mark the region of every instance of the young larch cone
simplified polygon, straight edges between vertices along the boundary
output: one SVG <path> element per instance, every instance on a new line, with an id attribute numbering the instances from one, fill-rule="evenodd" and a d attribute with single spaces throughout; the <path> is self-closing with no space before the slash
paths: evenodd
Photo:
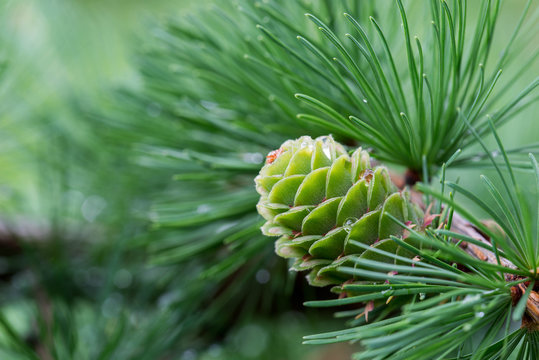
<path id="1" fill-rule="evenodd" d="M 407 192 L 398 190 L 391 180 L 387 169 L 382 166 L 372 167 L 368 152 L 358 147 L 350 156 L 343 146 L 335 141 L 330 135 L 315 139 L 305 136 L 295 140 L 288 140 L 278 150 L 271 152 L 255 181 L 257 190 L 261 197 L 257 207 L 259 213 L 267 220 L 262 229 L 263 234 L 270 236 L 280 236 L 275 245 L 278 256 L 297 259 L 292 269 L 299 271 L 310 270 L 308 278 L 311 285 L 322 286 L 341 283 L 350 280 L 349 276 L 336 272 L 337 266 L 345 265 L 351 255 L 394 263 L 392 258 L 356 245 L 354 241 L 385 251 L 406 256 L 410 255 L 389 237 L 402 235 L 404 229 L 387 215 L 390 214 L 404 223 L 418 223 L 423 215 L 419 207 L 411 203 Z"/>

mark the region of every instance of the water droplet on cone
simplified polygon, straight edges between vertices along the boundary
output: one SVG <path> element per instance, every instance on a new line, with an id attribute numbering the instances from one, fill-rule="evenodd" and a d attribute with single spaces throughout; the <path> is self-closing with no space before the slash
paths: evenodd
<path id="1" fill-rule="evenodd" d="M 351 217 L 349 218 L 347 218 L 343 224 L 343 226 L 344 230 L 348 233 L 351 231 L 352 227 L 355 223 L 357 220 L 357 218 Z"/>

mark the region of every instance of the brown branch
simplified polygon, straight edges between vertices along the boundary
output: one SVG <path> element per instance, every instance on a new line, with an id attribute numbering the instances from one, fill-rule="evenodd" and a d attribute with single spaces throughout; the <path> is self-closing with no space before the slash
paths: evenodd
<path id="1" fill-rule="evenodd" d="M 522 320 L 521 327 L 533 331 L 539 331 L 539 294 L 538 289 L 532 289 L 526 303 L 526 308 Z M 485 236 L 474 226 L 457 214 L 454 214 L 451 230 L 458 233 L 468 236 L 487 245 L 493 246 L 489 238 Z M 471 243 L 462 242 L 460 245 L 468 254 L 480 260 L 495 264 L 499 264 L 494 253 L 486 249 Z M 515 305 L 530 285 L 529 282 L 517 284 L 511 288 L 511 294 L 513 302 Z M 515 265 L 507 259 L 500 257 L 501 265 L 508 268 L 516 269 Z M 506 273 L 506 281 L 512 281 L 525 278 Z"/>
<path id="2" fill-rule="evenodd" d="M 522 320 L 522 327 L 524 327 L 531 331 L 539 331 L 539 293 L 536 291 L 531 291 L 531 292 L 527 300 L 526 306 L 526 310 L 525 315 Z"/>
<path id="3" fill-rule="evenodd" d="M 467 236 L 483 243 L 489 246 L 493 246 L 489 238 L 478 231 L 476 227 L 457 213 L 454 213 L 452 222 L 451 231 Z M 492 264 L 498 264 L 495 254 L 489 250 L 474 244 L 468 242 L 462 241 L 460 247 L 470 255 L 482 261 L 485 261 Z M 512 269 L 516 269 L 516 266 L 506 259 L 500 256 L 500 261 L 501 265 Z"/>

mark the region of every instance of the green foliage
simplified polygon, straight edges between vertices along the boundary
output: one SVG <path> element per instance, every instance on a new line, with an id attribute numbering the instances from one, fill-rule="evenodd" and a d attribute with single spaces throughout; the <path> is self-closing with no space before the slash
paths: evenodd
<path id="1" fill-rule="evenodd" d="M 467 130 L 466 121 L 476 126 L 481 134 L 487 130 L 485 116 L 495 106 L 500 109 L 490 114 L 495 124 L 501 124 L 534 100 L 526 97 L 538 84 L 537 79 L 514 99 L 500 103 L 500 97 L 513 82 L 494 88 L 502 69 L 515 60 L 511 48 L 519 46 L 519 35 L 529 4 L 516 25 L 513 35 L 498 59 L 490 59 L 496 21 L 500 13 L 500 2 L 483 1 L 476 15 L 476 29 L 467 29 L 467 18 L 472 15 L 465 1 L 455 1 L 452 8 L 445 2 L 431 1 L 429 13 L 416 4 L 412 12 L 433 17 L 433 23 L 424 25 L 432 30 L 422 43 L 416 36 L 414 52 L 407 19 L 408 13 L 399 1 L 398 8 L 383 11 L 389 30 L 393 30 L 391 39 L 386 38 L 378 21 L 370 16 L 371 26 L 364 28 L 352 15 L 341 16 L 343 9 L 361 17 L 382 13 L 377 4 L 348 5 L 343 2 L 332 2 L 318 8 L 300 2 L 241 4 L 237 9 L 226 6 L 205 13 L 190 26 L 185 22 L 172 24 L 169 33 L 159 35 L 171 48 L 180 50 L 175 59 L 164 58 L 152 59 L 153 66 L 144 63 L 144 71 L 151 71 L 155 88 L 166 86 L 170 72 L 195 74 L 198 78 L 195 94 L 186 91 L 187 98 L 201 99 L 238 112 L 235 121 L 250 119 L 245 128 L 259 131 L 243 134 L 260 138 L 261 133 L 268 137 L 279 133 L 276 118 L 288 125 L 288 134 L 311 122 L 332 132 L 372 146 L 378 158 L 407 166 L 421 174 L 424 164 L 429 171 L 435 171 L 459 148 L 466 148 L 476 140 Z M 299 16 L 308 11 L 318 12 L 320 18 L 308 15 L 317 28 L 297 29 L 293 24 L 304 23 Z M 299 122 L 292 117 L 306 109 L 289 97 L 293 92 L 307 107 L 316 109 L 316 114 L 299 114 Z M 348 31 L 357 35 L 346 34 L 350 41 L 344 45 L 334 32 Z M 395 27 L 403 21 L 404 49 Z M 255 36 L 252 29 L 257 23 L 262 35 Z M 484 68 L 493 61 L 497 61 L 490 73 Z M 202 98 L 203 86 L 211 86 Z M 269 99 L 270 107 L 259 107 Z M 513 78 L 518 79 L 523 73 L 518 71 Z M 238 24 L 234 29 L 228 26 L 231 22 Z M 298 35 L 299 44 L 291 42 Z M 532 54 L 528 60 L 533 61 L 537 54 Z M 394 61 L 405 57 L 407 61 Z M 180 115 L 187 116 L 183 108 Z M 427 32 L 420 27 L 416 31 Z"/>
<path id="2" fill-rule="evenodd" d="M 475 226 L 489 236 L 490 244 L 484 243 L 458 232 L 450 231 L 448 227 L 427 230 L 423 234 L 407 226 L 398 219 L 393 219 L 410 233 L 407 239 L 435 251 L 422 249 L 408 243 L 407 248 L 419 257 L 420 261 L 405 260 L 389 252 L 383 254 L 393 259 L 393 264 L 354 258 L 354 267 L 339 267 L 341 273 L 372 279 L 374 285 L 344 284 L 343 289 L 355 295 L 344 299 L 307 303 L 308 306 L 340 306 L 374 301 L 374 321 L 366 325 L 363 319 L 349 321 L 354 326 L 350 329 L 306 337 L 306 343 L 320 344 L 341 341 L 359 340 L 366 350 L 355 355 L 359 359 L 389 358 L 394 359 L 412 359 L 435 358 L 506 359 L 512 356 L 521 359 L 532 359 L 536 357 L 538 343 L 536 327 L 529 325 L 528 314 L 526 303 L 538 279 L 536 264 L 539 260 L 537 245 L 538 236 L 539 190 L 526 191 L 527 196 L 533 196 L 533 208 L 529 210 L 527 200 L 515 180 L 513 170 L 500 141 L 499 150 L 504 157 L 508 175 L 501 173 L 492 157 L 492 163 L 498 171 L 499 187 L 482 175 L 485 185 L 491 194 L 493 206 L 457 184 L 449 182 L 445 184 L 483 208 L 503 231 L 494 231 L 453 199 L 422 184 L 420 190 L 441 200 L 446 207 L 461 214 Z M 458 246 L 463 241 L 480 246 L 495 254 L 496 263 L 473 257 Z M 514 288 L 524 283 L 525 291 L 515 304 Z M 360 311 L 342 312 L 343 316 L 355 316 Z M 537 169 L 535 157 L 530 154 L 530 161 L 533 168 Z M 395 244 L 405 245 L 403 240 L 393 236 Z M 522 328 L 517 330 L 515 322 L 522 320 Z M 400 302 L 397 308 L 391 305 L 394 301 Z M 396 265 L 404 260 L 406 265 Z M 492 127 L 495 138 L 499 138 Z"/>
<path id="3" fill-rule="evenodd" d="M 520 174 L 510 169 L 538 169 L 535 161 L 513 161 L 538 149 L 537 144 L 474 155 L 479 144 L 487 149 L 489 121 L 498 128 L 536 101 L 534 66 L 539 53 L 533 44 L 537 31 L 537 13 L 528 15 L 532 2 L 525 3 L 521 17 L 513 20 L 499 0 L 418 2 L 273 0 L 257 2 L 242 0 L 218 3 L 149 30 L 153 37 L 139 46 L 140 79 L 132 79 L 132 88 L 111 93 L 100 86 L 106 80 L 129 75 L 124 63 L 88 50 L 93 42 L 101 45 L 107 28 L 84 22 L 82 28 L 101 29 L 85 39 L 55 19 L 69 17 L 69 28 L 80 25 L 72 11 L 97 16 L 108 2 L 39 5 L 45 17 L 17 4 L 36 25 L 34 34 L 54 33 L 56 41 L 40 44 L 42 50 L 59 56 L 48 63 L 36 52 L 21 53 L 21 66 L 2 85 L 1 168 L 15 192 L 0 190 L 1 210 L 14 216 L 22 213 L 50 225 L 40 246 L 29 240 L 22 255 L 9 262 L 8 270 L 15 272 L 13 283 L 26 286 L 1 288 L 0 357 L 35 358 L 38 346 L 45 346 L 55 358 L 150 359 L 191 355 L 190 349 L 203 348 L 215 340 L 234 344 L 220 356 L 236 358 L 239 341 L 262 333 L 245 326 L 255 317 L 284 318 L 285 325 L 271 330 L 266 348 L 278 348 L 289 339 L 285 311 L 295 307 L 294 301 L 316 298 L 273 252 L 273 241 L 260 234 L 261 220 L 254 209 L 259 199 L 252 184 L 268 151 L 278 148 L 286 139 L 330 133 L 348 147 L 366 146 L 375 159 L 405 167 L 426 183 L 440 176 L 445 180 L 445 168 L 488 166 L 498 172 L 497 178 L 485 177 L 483 181 L 493 197 L 490 202 L 456 182 L 444 182 L 441 194 L 422 184 L 424 194 L 443 200 L 433 207 L 449 222 L 456 211 L 494 239 L 488 246 L 500 263 L 508 259 L 516 265 L 514 270 L 473 259 L 453 243 L 475 241 L 451 231 L 449 225 L 420 234 L 412 227 L 406 240 L 387 236 L 383 246 L 369 247 L 357 225 L 346 243 L 373 256 L 352 256 L 331 270 L 343 278 L 360 277 L 366 281 L 334 289 L 352 296 L 314 305 L 353 305 L 337 315 L 350 318 L 351 329 L 311 337 L 307 342 L 320 343 L 358 339 L 366 349 L 358 357 L 426 358 L 435 353 L 463 358 L 530 357 L 537 352 L 537 334 L 515 329 L 512 320 L 522 318 L 528 293 L 513 308 L 509 291 L 516 282 L 535 281 L 529 270 L 537 266 L 537 209 L 525 206 L 530 200 L 529 192 L 518 188 Z M 485 226 L 467 206 L 464 196 L 492 217 L 506 235 Z M 26 327 L 14 327 L 13 308 L 3 305 L 33 298 L 25 312 Z M 38 71 L 27 71 L 26 58 L 40 63 Z M 389 213 L 383 226 L 404 227 L 402 220 L 394 223 Z M 399 247 L 418 256 L 420 262 L 393 250 Z M 285 351 L 291 357 L 304 355 L 295 348 Z M 509 177 L 501 174 L 510 155 Z M 40 290 L 49 295 L 42 300 L 33 299 Z M 462 341 L 469 338 L 480 339 L 474 346 Z M 131 286 L 122 286 L 124 277 L 132 277 Z M 513 282 L 503 281 L 506 274 L 519 278 Z M 524 81 L 531 81 L 523 90 L 514 90 Z M 86 69 L 100 67 L 100 77 Z M 148 214 L 154 228 L 147 235 Z M 37 26 L 50 17 L 50 27 Z M 214 357 L 211 348 L 201 357 Z M 369 314 L 370 323 L 359 327 Z M 65 48 L 65 58 L 55 52 Z"/>
<path id="4" fill-rule="evenodd" d="M 514 82 L 494 86 L 500 77 L 499 69 L 510 65 L 533 27 L 533 18 L 522 31 L 527 8 L 500 58 L 492 55 L 496 25 L 501 14 L 499 1 L 482 1 L 478 7 L 464 1 L 419 3 L 389 5 L 378 2 L 315 1 L 273 1 L 254 3 L 240 0 L 239 5 L 227 3 L 169 23 L 155 32 L 156 41 L 138 59 L 144 83 L 143 91 L 127 97 L 131 110 L 125 118 L 140 117 L 149 135 L 144 140 L 142 162 L 152 168 L 176 169 L 175 182 L 157 197 L 151 216 L 157 230 L 148 246 L 155 264 L 179 267 L 200 267 L 186 288 L 197 290 L 182 303 L 183 308 L 200 299 L 213 299 L 204 305 L 204 312 L 222 313 L 226 303 L 240 304 L 258 297 L 244 295 L 251 292 L 253 275 L 262 269 L 280 275 L 286 266 L 270 259 L 271 243 L 257 232 L 260 224 L 254 210 L 257 198 L 251 183 L 266 153 L 286 140 L 304 135 L 316 136 L 329 132 L 345 143 L 372 146 L 372 155 L 378 159 L 404 166 L 426 181 L 432 180 L 458 149 L 469 149 L 478 143 L 467 124 L 474 126 L 480 136 L 487 136 L 487 113 L 498 126 L 532 103 L 537 80 L 511 100 L 506 95 Z M 469 151 L 464 155 L 453 160 L 453 166 L 477 166 L 485 162 Z M 279 290 L 265 296 L 282 302 L 291 292 Z M 514 156 L 537 149 L 533 146 L 508 150 Z M 507 72 L 516 80 L 525 75 L 518 66 Z M 352 32 L 346 45 L 335 35 Z M 278 284 L 280 277 L 271 280 L 272 288 L 290 289 Z M 422 40 L 411 41 L 411 31 L 422 34 Z M 531 64 L 536 58 L 535 51 L 527 58 Z M 424 22 L 427 15 L 434 23 Z M 228 296 L 216 289 L 226 289 Z M 475 24 L 470 31 L 468 22 Z"/>

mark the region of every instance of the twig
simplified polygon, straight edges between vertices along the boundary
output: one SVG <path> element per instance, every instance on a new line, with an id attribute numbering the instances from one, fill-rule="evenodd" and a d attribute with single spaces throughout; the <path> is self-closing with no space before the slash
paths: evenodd
<path id="1" fill-rule="evenodd" d="M 480 233 L 475 226 L 466 220 L 461 216 L 455 212 L 453 216 L 453 221 L 451 227 L 451 231 L 462 234 L 481 242 L 488 246 L 492 246 L 489 238 Z M 472 256 L 482 261 L 485 261 L 494 264 L 498 264 L 496 258 L 495 254 L 491 251 L 477 245 L 462 241 L 459 246 Z M 517 267 L 508 260 L 500 257 L 501 265 L 513 269 Z"/>

